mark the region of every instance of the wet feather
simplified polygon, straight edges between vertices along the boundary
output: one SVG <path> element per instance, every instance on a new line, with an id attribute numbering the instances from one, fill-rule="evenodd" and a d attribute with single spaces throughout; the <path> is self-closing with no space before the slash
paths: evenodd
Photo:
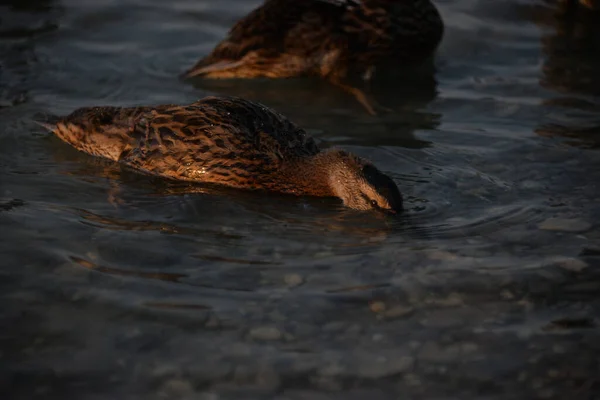
<path id="1" fill-rule="evenodd" d="M 59 119 L 53 124 L 44 124 L 60 138 L 74 147 L 91 155 L 107 158 L 146 173 L 184 181 L 221 184 L 236 188 L 268 190 L 297 195 L 332 196 L 341 198 L 348 207 L 364 210 L 374 208 L 394 212 L 402 211 L 402 197 L 395 183 L 367 161 L 344 151 L 333 149 L 321 151 L 314 140 L 302 129 L 277 112 L 261 104 L 234 97 L 208 97 L 188 105 L 167 105 L 136 107 L 95 107 L 78 109 L 68 116 Z"/>

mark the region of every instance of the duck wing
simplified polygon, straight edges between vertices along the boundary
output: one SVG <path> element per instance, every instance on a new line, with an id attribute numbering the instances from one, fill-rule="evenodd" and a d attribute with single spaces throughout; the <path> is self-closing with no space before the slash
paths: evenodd
<path id="1" fill-rule="evenodd" d="M 266 181 L 272 181 L 285 163 L 315 155 L 320 151 L 315 141 L 302 130 L 283 116 L 261 104 L 234 97 L 206 97 L 190 105 L 154 110 L 151 117 L 145 119 L 144 133 L 137 144 L 121 161 L 127 165 L 150 173 L 182 180 L 218 183 L 236 187 L 257 188 L 264 186 Z"/>
<path id="2" fill-rule="evenodd" d="M 283 164 L 314 155 L 320 151 L 315 141 L 302 130 L 282 115 L 261 104 L 234 97 L 208 97 L 186 106 L 166 105 L 151 107 L 98 107 L 78 109 L 68 116 L 59 119 L 52 125 L 41 123 L 54 131 L 57 136 L 77 149 L 92 155 L 110 159 L 144 172 L 180 180 L 221 183 L 237 187 L 262 187 L 265 181 L 271 181 Z"/>
<path id="3" fill-rule="evenodd" d="M 200 107 L 203 113 L 222 129 L 234 133 L 227 136 L 242 136 L 245 142 L 257 146 L 252 150 L 276 151 L 280 153 L 282 160 L 309 157 L 319 153 L 320 149 L 312 137 L 282 114 L 260 103 L 233 96 L 210 96 L 195 102 L 193 106 Z M 268 144 L 274 146 L 269 148 Z"/>

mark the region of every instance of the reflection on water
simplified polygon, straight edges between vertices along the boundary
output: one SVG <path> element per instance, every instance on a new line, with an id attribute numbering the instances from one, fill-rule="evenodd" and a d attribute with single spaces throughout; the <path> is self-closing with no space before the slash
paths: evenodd
<path id="1" fill-rule="evenodd" d="M 183 82 L 177 78 L 182 69 L 210 50 L 233 22 L 257 5 L 257 1 L 118 1 L 4 1 L 0 6 L 0 248 L 0 324 L 0 391 L 16 399 L 46 398 L 353 399 L 439 398 L 592 399 L 600 392 L 598 324 L 600 281 L 598 110 L 598 14 L 585 8 L 572 12 L 552 1 L 441 0 L 437 3 L 448 26 L 432 70 L 403 71 L 374 82 L 367 94 L 391 111 L 370 117 L 347 93 L 317 80 Z M 79 153 L 43 131 L 30 120 L 39 113 L 65 114 L 80 106 L 186 103 L 214 92 L 242 96 L 276 107 L 314 135 L 324 147 L 339 146 L 372 160 L 397 182 L 406 199 L 406 214 L 395 218 L 344 209 L 336 199 L 304 198 L 164 181 Z"/>
<path id="2" fill-rule="evenodd" d="M 565 109 L 569 112 L 559 112 L 550 117 L 550 121 L 537 128 L 535 133 L 547 137 L 563 137 L 573 139 L 564 142 L 568 144 L 596 148 L 600 141 L 600 120 L 598 116 L 600 106 L 595 98 L 600 91 L 600 80 L 597 75 L 600 64 L 600 14 L 587 8 L 595 8 L 594 2 L 582 2 L 587 7 L 578 7 L 572 8 L 572 4 L 567 4 L 554 8 L 537 8 L 533 18 L 545 31 L 541 41 L 545 59 L 542 69 L 544 73 L 539 83 L 557 93 L 544 103 L 555 109 Z M 582 94 L 585 96 L 574 96 L 574 94 Z"/>
<path id="3" fill-rule="evenodd" d="M 547 33 L 542 38 L 542 47 L 546 55 L 546 59 L 543 68 L 544 78 L 541 82 L 542 85 L 548 86 L 559 92 L 578 92 L 592 95 L 597 94 L 600 88 L 598 80 L 595 73 L 600 65 L 600 58 L 597 53 L 600 46 L 600 30 L 598 26 L 600 15 L 585 9 L 579 9 L 573 12 L 559 11 L 549 15 L 537 22 L 546 29 Z"/>

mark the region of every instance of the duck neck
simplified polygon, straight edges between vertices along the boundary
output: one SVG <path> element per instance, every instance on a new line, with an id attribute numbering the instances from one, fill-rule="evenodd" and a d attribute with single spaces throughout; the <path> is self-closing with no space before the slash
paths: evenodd
<path id="1" fill-rule="evenodd" d="M 333 161 L 332 152 L 326 151 L 322 151 L 314 156 L 300 159 L 289 163 L 282 168 L 281 173 L 281 182 L 286 182 L 287 184 L 283 191 L 289 193 L 300 195 L 327 197 L 335 196 L 330 183 L 330 177 L 331 165 Z"/>

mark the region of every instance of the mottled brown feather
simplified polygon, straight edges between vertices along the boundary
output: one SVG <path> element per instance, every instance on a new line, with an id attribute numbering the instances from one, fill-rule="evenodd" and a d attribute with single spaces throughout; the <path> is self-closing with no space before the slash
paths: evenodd
<path id="1" fill-rule="evenodd" d="M 318 75 L 337 82 L 355 72 L 368 80 L 374 68 L 384 63 L 412 63 L 421 61 L 430 56 L 440 42 L 443 32 L 443 23 L 437 10 L 430 0 L 269 0 L 234 25 L 225 39 L 216 46 L 214 50 L 186 73 L 187 77 L 201 75 L 207 78 L 250 78 L 261 77 L 278 78 L 305 75 Z"/>
<path id="2" fill-rule="evenodd" d="M 320 151 L 314 140 L 301 129 L 282 115 L 261 104 L 234 97 L 208 97 L 188 105 L 163 105 L 152 107 L 104 107 L 82 108 L 57 121 L 54 127 L 50 127 L 59 138 L 85 153 L 110 159 L 144 172 L 172 179 L 195 182 L 216 183 L 238 188 L 270 190 L 298 195 L 338 196 L 350 207 L 364 209 L 375 207 L 393 211 L 402 210 L 402 198 L 394 182 L 366 161 L 343 151 L 334 150 Z"/>

